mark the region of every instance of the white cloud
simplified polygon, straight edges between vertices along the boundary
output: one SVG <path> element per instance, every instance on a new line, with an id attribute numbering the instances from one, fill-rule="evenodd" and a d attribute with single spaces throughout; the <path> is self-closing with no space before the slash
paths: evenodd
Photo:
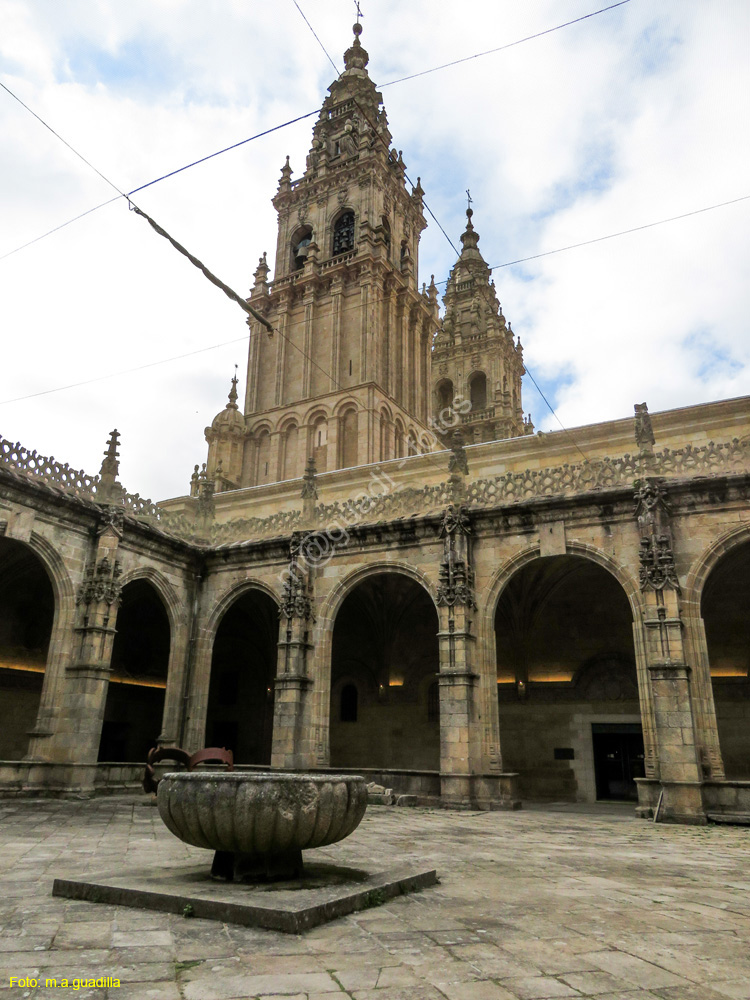
<path id="1" fill-rule="evenodd" d="M 392 132 L 413 179 L 421 175 L 428 203 L 456 244 L 463 228 L 466 186 L 472 190 L 483 254 L 494 265 L 748 194 L 750 73 L 746 58 L 750 10 L 743 0 L 707 5 L 694 0 L 631 3 L 511 49 L 383 89 Z M 181 0 L 17 2 L 1 2 L 0 78 L 123 190 L 319 106 L 334 72 L 294 6 Z M 746 328 L 749 201 L 653 229 L 495 272 L 498 294 L 522 339 L 533 374 L 553 393 L 561 420 L 571 426 L 625 415 L 643 398 L 655 409 L 745 393 L 750 360 Z M 113 204 L 0 263 L 2 354 L 0 399 L 13 398 L 243 337 L 244 315 L 122 204 Z M 244 370 L 245 343 L 238 343 L 133 374 L 0 406 L 0 433 L 95 473 L 112 426 L 122 431 L 121 477 L 130 490 L 161 497 L 184 493 L 193 464 L 204 459 L 203 429 L 223 403 L 235 362 Z M 140 193 L 137 202 L 241 293 L 248 290 L 259 254 L 275 250 L 275 218 L 270 202 L 286 152 L 299 177 L 309 145 L 313 117 L 219 157 Z M 582 0 L 541 0 L 514 5 L 478 0 L 463 3 L 372 1 L 366 5 L 364 42 L 377 84 L 514 40 L 597 9 Z M 0 92 L 0 126 L 4 139 L 0 169 L 0 254 L 109 197 L 112 191 L 10 97 Z M 336 63 L 349 42 L 353 6 L 347 0 L 299 1 Z M 421 279 L 445 280 L 455 254 L 434 223 L 422 237 Z M 528 387 L 537 426 L 555 425 Z"/>

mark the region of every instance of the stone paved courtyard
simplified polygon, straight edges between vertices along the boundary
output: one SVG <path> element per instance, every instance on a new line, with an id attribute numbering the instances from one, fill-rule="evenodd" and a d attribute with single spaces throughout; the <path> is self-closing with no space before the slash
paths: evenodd
<path id="1" fill-rule="evenodd" d="M 739 1000 L 750 997 L 750 831 L 742 828 L 658 826 L 632 818 L 629 807 L 568 808 L 551 806 L 512 813 L 461 813 L 422 809 L 370 808 L 359 830 L 344 843 L 314 853 L 320 858 L 342 864 L 386 868 L 400 861 L 428 862 L 439 870 L 440 885 L 333 922 L 299 937 L 138 910 L 52 898 L 52 879 L 167 858 L 210 858 L 209 853 L 183 846 L 163 826 L 156 810 L 139 799 L 122 797 L 89 801 L 0 801 L 0 1000 L 63 996 L 152 1000 L 223 1000 L 280 997 L 296 1000 L 520 1000 L 584 996 L 607 1000 Z M 121 988 L 46 989 L 45 978 L 117 977 Z M 39 988 L 9 987 L 10 976 L 38 978 Z"/>

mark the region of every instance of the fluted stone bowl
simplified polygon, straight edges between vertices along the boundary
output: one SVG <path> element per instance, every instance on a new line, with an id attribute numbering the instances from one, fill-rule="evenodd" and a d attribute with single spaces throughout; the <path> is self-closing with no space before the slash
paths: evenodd
<path id="1" fill-rule="evenodd" d="M 212 872 L 217 878 L 243 878 L 265 873 L 268 877 L 302 873 L 301 851 L 336 843 L 352 833 L 363 818 L 367 803 L 367 792 L 364 777 L 349 775 L 195 771 L 166 774 L 158 784 L 157 800 L 160 817 L 173 834 L 186 843 L 217 851 Z"/>

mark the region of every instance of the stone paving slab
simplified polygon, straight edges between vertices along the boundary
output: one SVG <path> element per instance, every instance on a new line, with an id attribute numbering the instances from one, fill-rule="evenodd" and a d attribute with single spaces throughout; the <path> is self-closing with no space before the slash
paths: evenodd
<path id="1" fill-rule="evenodd" d="M 192 863 L 169 866 L 134 867 L 115 874 L 91 875 L 84 879 L 54 878 L 52 895 L 99 904 L 110 904 L 184 915 L 187 907 L 192 917 L 298 934 L 356 911 L 382 905 L 397 896 L 427 888 L 437 882 L 437 871 L 412 865 L 384 872 L 370 872 L 341 866 L 305 863 L 305 879 L 259 885 L 216 882 L 209 877 L 207 864 L 197 867 Z M 113 935 L 113 946 L 169 945 L 168 934 L 150 928 Z M 72 937 L 73 942 L 92 939 L 91 932 L 79 926 Z M 107 928 L 102 926 L 100 937 L 107 938 Z"/>
<path id="2" fill-rule="evenodd" d="M 67 996 L 100 1000 L 433 1000 L 547 1000 L 582 997 L 598 1000 L 750 1000 L 750 830 L 730 826 L 682 827 L 650 824 L 619 808 L 549 806 L 508 813 L 471 813 L 421 809 L 370 808 L 358 830 L 343 843 L 313 852 L 318 863 L 366 869 L 411 865 L 438 870 L 440 885 L 395 899 L 386 906 L 358 911 L 299 935 L 51 896 L 53 878 L 63 870 L 70 879 L 89 880 L 92 872 L 205 865 L 206 853 L 177 842 L 155 813 L 131 797 L 92 800 L 0 800 L 0 1000 L 51 1000 Z M 46 977 L 119 977 L 120 988 L 47 989 Z M 37 978 L 34 988 L 10 987 L 9 976 Z"/>

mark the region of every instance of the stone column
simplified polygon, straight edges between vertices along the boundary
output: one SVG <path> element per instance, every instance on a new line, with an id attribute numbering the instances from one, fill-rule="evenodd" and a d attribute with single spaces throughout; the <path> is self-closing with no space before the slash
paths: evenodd
<path id="1" fill-rule="evenodd" d="M 77 596 L 78 622 L 74 630 L 76 637 L 76 653 L 72 663 L 66 667 L 64 702 L 60 714 L 57 741 L 72 766 L 68 783 L 69 787 L 90 794 L 94 787 L 95 770 L 92 766 L 97 761 L 111 666 L 111 659 L 121 588 L 119 581 L 121 572 L 117 554 L 122 531 L 122 509 L 110 508 L 112 515 L 99 532 L 94 553 Z"/>
<path id="2" fill-rule="evenodd" d="M 332 278 L 331 293 L 331 347 L 330 370 L 331 377 L 329 391 L 335 391 L 340 388 L 339 383 L 341 368 L 340 353 L 343 279 L 340 275 Z"/>
<path id="3" fill-rule="evenodd" d="M 473 632 L 473 615 L 476 609 L 470 551 L 471 526 L 465 509 L 450 504 L 444 514 L 439 533 L 444 540 L 437 599 L 440 622 L 439 640 L 440 666 L 438 678 L 440 703 L 440 751 L 441 799 L 447 804 L 472 808 L 516 808 L 518 804 L 514 775 L 492 773 L 482 754 L 482 705 L 481 678 L 474 668 L 476 638 Z"/>
<path id="4" fill-rule="evenodd" d="M 310 634 L 315 621 L 311 589 L 311 569 L 305 557 L 304 544 L 308 536 L 295 531 L 290 542 L 290 555 L 280 609 L 280 629 L 275 692 L 272 755 L 271 763 L 273 767 L 288 768 L 308 768 L 314 766 L 310 719 L 310 694 L 312 683 L 307 667 L 308 656 L 313 647 L 310 641 Z"/>
<path id="5" fill-rule="evenodd" d="M 654 723 L 654 746 L 650 749 L 650 769 L 659 782 L 662 799 L 660 817 L 681 822 L 705 823 L 701 786 L 702 778 L 698 753 L 690 667 L 686 661 L 680 612 L 680 588 L 674 564 L 670 518 L 671 511 L 662 481 L 652 476 L 636 483 L 636 512 L 640 534 L 640 581 L 642 593 L 643 650 Z M 639 799 L 651 805 L 647 779 L 639 787 Z"/>
<path id="6" fill-rule="evenodd" d="M 173 624 L 161 731 L 157 742 L 159 746 L 181 746 L 185 728 L 187 699 L 195 642 L 194 628 L 202 577 L 197 571 L 193 576 L 192 585 L 184 585 L 180 612 Z"/>

